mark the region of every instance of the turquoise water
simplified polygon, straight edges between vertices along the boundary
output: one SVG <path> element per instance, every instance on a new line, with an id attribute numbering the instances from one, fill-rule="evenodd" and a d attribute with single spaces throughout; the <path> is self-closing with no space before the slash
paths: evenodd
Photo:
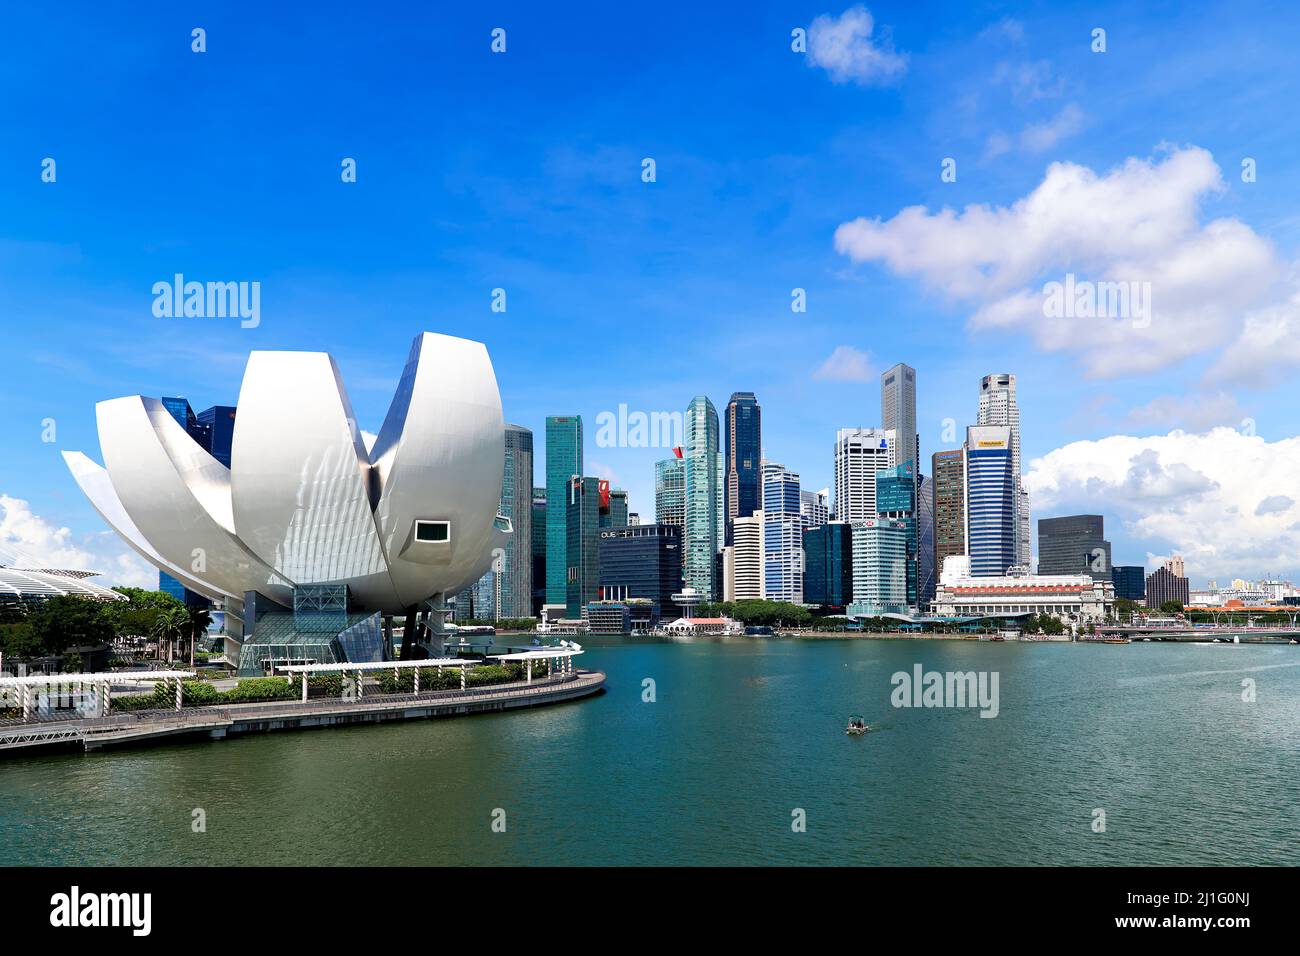
<path id="1" fill-rule="evenodd" d="M 1300 646 L 1036 645 L 922 641 L 813 641 L 734 639 L 696 642 L 590 641 L 583 664 L 608 672 L 608 692 L 597 698 L 538 710 L 405 724 L 271 734 L 220 742 L 0 760 L 0 864 L 1231 864 L 1296 864 L 1300 845 Z M 982 720 L 976 710 L 892 708 L 890 675 L 917 665 L 937 671 L 997 671 L 1000 716 Z M 878 731 L 856 738 L 842 733 L 848 714 L 861 712 Z M 193 809 L 205 810 L 207 833 L 192 833 Z M 1255 680 L 1257 701 L 1242 702 L 1242 678 Z M 656 702 L 642 702 L 644 678 L 655 680 Z M 1106 813 L 1106 832 L 1092 832 L 1095 808 Z M 806 832 L 791 831 L 796 808 L 806 813 Z M 504 810 L 505 833 L 491 829 L 496 809 Z"/>

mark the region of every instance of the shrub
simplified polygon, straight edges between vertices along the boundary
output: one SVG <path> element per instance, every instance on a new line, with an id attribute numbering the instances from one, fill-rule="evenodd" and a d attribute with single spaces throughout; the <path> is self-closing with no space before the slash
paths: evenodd
<path id="1" fill-rule="evenodd" d="M 297 698 L 300 694 L 299 686 L 282 678 L 270 677 L 266 678 L 249 678 L 241 680 L 235 688 L 224 693 L 222 702 L 231 703 L 288 700 Z"/>
<path id="2" fill-rule="evenodd" d="M 113 698 L 111 702 L 111 711 L 131 711 L 156 708 L 156 699 L 154 694 L 138 694 L 121 696 Z"/>

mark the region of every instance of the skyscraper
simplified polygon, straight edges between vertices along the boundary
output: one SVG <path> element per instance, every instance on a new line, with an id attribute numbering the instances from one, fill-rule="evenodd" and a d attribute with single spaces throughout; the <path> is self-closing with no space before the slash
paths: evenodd
<path id="1" fill-rule="evenodd" d="M 1052 518 L 1040 518 L 1038 522 L 1038 574 L 1088 574 L 1095 580 L 1112 580 L 1111 543 L 1104 539 L 1104 520 L 1102 515 L 1077 515 Z"/>
<path id="2" fill-rule="evenodd" d="M 891 431 L 875 428 L 838 429 L 834 455 L 835 483 L 835 515 L 838 520 L 853 522 L 876 518 L 876 473 L 895 464 L 895 434 Z"/>
<path id="3" fill-rule="evenodd" d="M 601 495 L 599 479 L 590 477 L 573 477 L 568 484 L 564 510 L 566 517 L 566 559 L 568 563 L 565 578 L 566 617 L 572 620 L 579 619 L 586 604 L 597 599 L 599 594 L 599 544 Z M 548 549 L 548 568 L 552 557 Z M 548 496 L 548 514 L 552 505 Z"/>
<path id="4" fill-rule="evenodd" d="M 211 451 L 211 431 L 200 423 L 187 399 L 180 397 L 161 397 L 160 402 L 178 423 L 204 450 Z M 208 608 L 212 604 L 207 598 L 187 588 L 178 580 L 165 572 L 159 571 L 159 590 L 168 594 L 190 607 L 197 608 Z M 228 448 L 225 463 L 229 467 Z"/>
<path id="5" fill-rule="evenodd" d="M 970 559 L 970 573 L 974 576 L 1000 576 L 1017 563 L 1016 544 L 1016 490 L 1011 449 L 1011 429 L 1007 426 L 969 426 L 965 448 L 966 552 Z"/>
<path id="6" fill-rule="evenodd" d="M 215 458 L 228 468 L 231 464 L 231 452 L 233 437 L 233 430 L 237 409 L 232 406 L 213 406 L 197 414 L 196 418 L 198 426 L 203 430 L 207 449 Z"/>
<path id="7" fill-rule="evenodd" d="M 716 600 L 721 590 L 716 579 L 717 565 L 716 558 L 722 546 L 722 457 L 719 451 L 719 419 L 712 403 L 706 396 L 697 396 L 687 406 L 685 418 L 685 488 L 684 575 L 685 586 L 695 589 L 707 601 Z"/>
<path id="8" fill-rule="evenodd" d="M 1112 578 L 1115 589 L 1115 598 L 1132 600 L 1136 602 L 1143 602 L 1146 596 L 1145 587 L 1145 570 L 1143 566 L 1113 566 L 1112 571 Z"/>
<path id="9" fill-rule="evenodd" d="M 935 583 L 940 578 L 945 557 L 966 555 L 965 464 L 963 449 L 936 451 L 932 456 L 932 501 L 934 525 L 934 562 L 933 575 Z"/>
<path id="10" fill-rule="evenodd" d="M 731 525 L 735 518 L 748 516 L 761 507 L 761 409 L 753 392 L 734 392 L 730 398 L 723 417 L 724 435 L 723 451 L 724 461 L 724 480 L 725 544 L 732 543 Z"/>
<path id="11" fill-rule="evenodd" d="M 670 620 L 676 618 L 679 613 L 670 596 L 681 588 L 681 530 L 679 526 L 656 524 L 600 529 L 600 596 L 602 600 L 625 601 L 632 599 L 645 599 L 655 602 L 658 617 Z"/>
<path id="12" fill-rule="evenodd" d="M 916 371 L 911 367 L 900 362 L 881 375 L 881 402 L 883 429 L 895 431 L 896 444 L 895 457 L 898 462 L 910 460 L 916 463 L 919 473 L 919 440 L 916 423 Z"/>
<path id="13" fill-rule="evenodd" d="M 762 466 L 763 490 L 764 539 L 763 590 L 767 600 L 803 603 L 803 521 L 800 511 L 800 486 L 799 475 L 778 464 L 764 462 Z"/>
<path id="14" fill-rule="evenodd" d="M 917 532 L 916 485 L 915 469 L 912 460 L 907 460 L 895 466 L 878 471 L 876 478 L 877 513 L 880 518 L 901 522 L 907 534 L 906 563 L 906 598 L 908 607 L 918 608 L 919 564 L 919 536 Z"/>
<path id="15" fill-rule="evenodd" d="M 907 591 L 907 560 L 908 530 L 902 521 L 878 518 L 852 523 L 853 599 L 847 610 L 850 616 L 906 613 L 908 608 Z"/>
<path id="16" fill-rule="evenodd" d="M 852 601 L 852 526 L 845 522 L 833 521 L 804 531 L 803 540 L 805 558 L 804 603 L 842 609 Z"/>
<path id="17" fill-rule="evenodd" d="M 1011 465 L 1015 489 L 1015 563 L 1028 567 L 1032 560 L 1032 550 L 1029 497 L 1022 480 L 1020 414 L 1017 401 L 1016 375 L 1007 373 L 994 373 L 981 378 L 977 425 L 1006 426 L 1010 428 Z"/>
<path id="18" fill-rule="evenodd" d="M 1168 561 L 1145 579 L 1145 603 L 1148 608 L 1158 609 L 1165 603 L 1172 601 L 1186 607 L 1189 601 L 1189 581 L 1185 576 L 1175 573 L 1170 566 L 1172 562 Z"/>
<path id="19" fill-rule="evenodd" d="M 829 495 L 829 489 L 825 488 L 818 491 L 800 490 L 800 509 L 805 531 L 825 524 L 830 520 Z"/>
<path id="20" fill-rule="evenodd" d="M 532 515 L 531 542 L 532 564 L 532 605 L 531 612 L 533 616 L 540 617 L 542 606 L 546 603 L 547 587 L 546 560 L 547 524 L 547 488 L 534 486 L 532 490 Z"/>
<path id="21" fill-rule="evenodd" d="M 523 618 L 531 615 L 533 586 L 531 551 L 533 510 L 532 485 L 534 471 L 533 450 L 533 433 L 529 429 L 513 424 L 506 424 L 504 431 L 504 452 L 505 458 L 500 505 L 500 513 L 510 518 L 513 530 L 505 543 L 500 585 L 499 616 L 506 618 Z"/>
<path id="22" fill-rule="evenodd" d="M 628 496 L 627 491 L 620 489 L 609 489 L 608 508 L 603 508 L 601 514 L 601 527 L 610 528 L 623 528 L 629 525 Z"/>
<path id="23" fill-rule="evenodd" d="M 758 508 L 751 516 L 735 518 L 733 544 L 726 547 L 726 559 L 724 563 L 724 600 L 732 601 L 760 599 L 764 597 L 764 542 L 765 516 L 763 510 Z"/>
<path id="24" fill-rule="evenodd" d="M 686 474 L 686 462 L 684 458 L 675 457 L 657 462 L 655 466 L 656 523 L 672 525 L 684 528 L 685 522 L 686 496 L 685 490 Z"/>
<path id="25" fill-rule="evenodd" d="M 564 604 L 567 600 L 567 572 L 570 565 L 567 553 L 568 538 L 567 509 L 570 482 L 576 476 L 581 478 L 583 471 L 582 421 L 580 416 L 548 416 L 546 420 L 546 477 L 547 499 L 552 506 L 547 508 L 546 561 L 546 604 Z"/>
<path id="26" fill-rule="evenodd" d="M 938 577 L 934 570 L 935 566 L 935 533 L 933 479 L 922 475 L 918 479 L 917 502 L 917 536 L 918 548 L 917 563 L 918 585 L 918 609 L 924 612 L 929 608 L 935 596 Z"/>

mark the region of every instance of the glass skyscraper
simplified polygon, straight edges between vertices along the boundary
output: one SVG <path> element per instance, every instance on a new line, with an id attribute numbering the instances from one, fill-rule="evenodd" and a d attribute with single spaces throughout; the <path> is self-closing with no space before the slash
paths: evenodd
<path id="1" fill-rule="evenodd" d="M 907 606 L 914 608 L 918 607 L 919 565 L 919 542 L 916 500 L 916 480 L 913 462 L 908 460 L 898 465 L 878 471 L 876 477 L 876 491 L 877 513 L 879 517 L 901 522 L 906 532 L 907 541 L 906 580 Z"/>
<path id="2" fill-rule="evenodd" d="M 800 509 L 800 477 L 779 464 L 763 463 L 761 470 L 763 482 L 763 593 L 768 600 L 803 603 L 803 520 Z"/>
<path id="3" fill-rule="evenodd" d="M 599 479 L 588 477 L 575 477 L 569 482 L 563 512 L 566 518 L 566 552 L 565 594 L 566 618 L 573 620 L 579 619 L 586 604 L 597 599 L 599 592 L 599 544 L 601 496 Z M 548 495 L 548 513 L 556 508 Z M 552 557 L 548 549 L 548 568 Z"/>
<path id="4" fill-rule="evenodd" d="M 1104 518 L 1100 515 L 1076 515 L 1051 518 L 1043 518 L 1038 520 L 1038 574 L 1087 574 L 1095 580 L 1112 580 L 1111 543 L 1104 539 Z"/>
<path id="5" fill-rule="evenodd" d="M 737 392 L 732 394 L 724 413 L 724 441 L 723 448 L 725 479 L 724 492 L 725 529 L 723 538 L 726 544 L 732 543 L 732 522 L 738 517 L 748 517 L 761 507 L 762 496 L 760 466 L 761 462 L 761 408 L 753 392 Z"/>
<path id="6" fill-rule="evenodd" d="M 546 572 L 547 510 L 547 488 L 533 486 L 532 491 L 531 547 L 532 567 L 532 591 L 531 614 L 536 617 L 540 617 L 542 607 L 546 600 L 547 577 Z"/>
<path id="7" fill-rule="evenodd" d="M 657 462 L 655 466 L 655 487 L 656 523 L 684 527 L 686 499 L 685 495 L 686 465 L 685 459 L 675 457 Z"/>
<path id="8" fill-rule="evenodd" d="M 723 466 L 719 446 L 719 419 L 712 403 L 706 396 L 697 396 L 688 405 L 685 417 L 685 472 L 684 579 L 686 587 L 694 588 L 707 601 L 717 600 L 721 592 L 717 578 L 717 557 L 722 545 L 723 496 L 721 487 Z"/>
<path id="9" fill-rule="evenodd" d="M 834 608 L 844 608 L 852 601 L 852 529 L 849 523 L 834 521 L 803 531 L 803 543 L 805 567 L 804 580 L 804 602 Z"/>
<path id="10" fill-rule="evenodd" d="M 571 479 L 583 475 L 583 456 L 582 423 L 580 416 L 548 416 L 546 420 L 546 477 L 547 499 L 552 506 L 547 508 L 546 541 L 546 604 L 566 604 L 568 591 L 567 574 L 570 564 L 567 553 L 568 541 L 568 519 L 565 504 L 568 500 Z"/>
<path id="11" fill-rule="evenodd" d="M 603 600 L 625 601 L 632 599 L 646 599 L 654 602 L 658 617 L 671 620 L 680 614 L 670 597 L 681 588 L 681 528 L 673 525 L 640 525 L 631 527 L 601 529 L 600 534 L 600 595 Z"/>
<path id="12" fill-rule="evenodd" d="M 846 612 L 851 616 L 874 616 L 906 613 L 908 608 L 907 591 L 907 566 L 908 530 L 903 521 L 879 518 L 852 523 L 853 599 Z"/>
<path id="13" fill-rule="evenodd" d="M 967 430 L 965 453 L 966 540 L 971 574 L 975 576 L 1000 576 L 1017 563 L 1017 489 L 1011 451 L 1011 429 L 1007 426 L 970 426 Z"/>
<path id="14" fill-rule="evenodd" d="M 197 423 L 204 432 L 207 443 L 207 450 L 219 461 L 229 469 L 231 462 L 231 452 L 234 426 L 237 408 L 232 406 L 213 406 L 197 414 Z"/>

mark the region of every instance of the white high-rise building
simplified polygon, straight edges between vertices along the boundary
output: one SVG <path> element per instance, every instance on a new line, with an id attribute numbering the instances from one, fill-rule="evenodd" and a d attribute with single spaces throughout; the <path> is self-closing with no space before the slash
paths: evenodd
<path id="1" fill-rule="evenodd" d="M 809 530 L 826 524 L 830 517 L 829 501 L 830 489 L 824 488 L 818 491 L 800 490 L 800 510 L 803 523 L 803 530 Z"/>
<path id="2" fill-rule="evenodd" d="M 764 597 L 763 583 L 764 575 L 764 513 L 760 509 L 751 516 L 739 517 L 733 520 L 733 545 L 724 548 L 724 600 L 730 601 L 760 599 Z"/>
<path id="3" fill-rule="evenodd" d="M 995 373 L 983 377 L 981 381 L 977 424 L 981 426 L 1008 426 L 1011 430 L 1011 448 L 1012 470 L 1015 484 L 1016 528 L 1015 554 L 1017 564 L 1029 568 L 1032 560 L 1031 520 L 1029 498 L 1022 481 L 1020 415 L 1017 400 L 1015 374 Z"/>
<path id="4" fill-rule="evenodd" d="M 834 454 L 835 484 L 835 514 L 837 520 L 851 522 L 877 519 L 876 502 L 876 472 L 895 465 L 896 432 L 878 428 L 849 428 L 838 430 Z"/>

